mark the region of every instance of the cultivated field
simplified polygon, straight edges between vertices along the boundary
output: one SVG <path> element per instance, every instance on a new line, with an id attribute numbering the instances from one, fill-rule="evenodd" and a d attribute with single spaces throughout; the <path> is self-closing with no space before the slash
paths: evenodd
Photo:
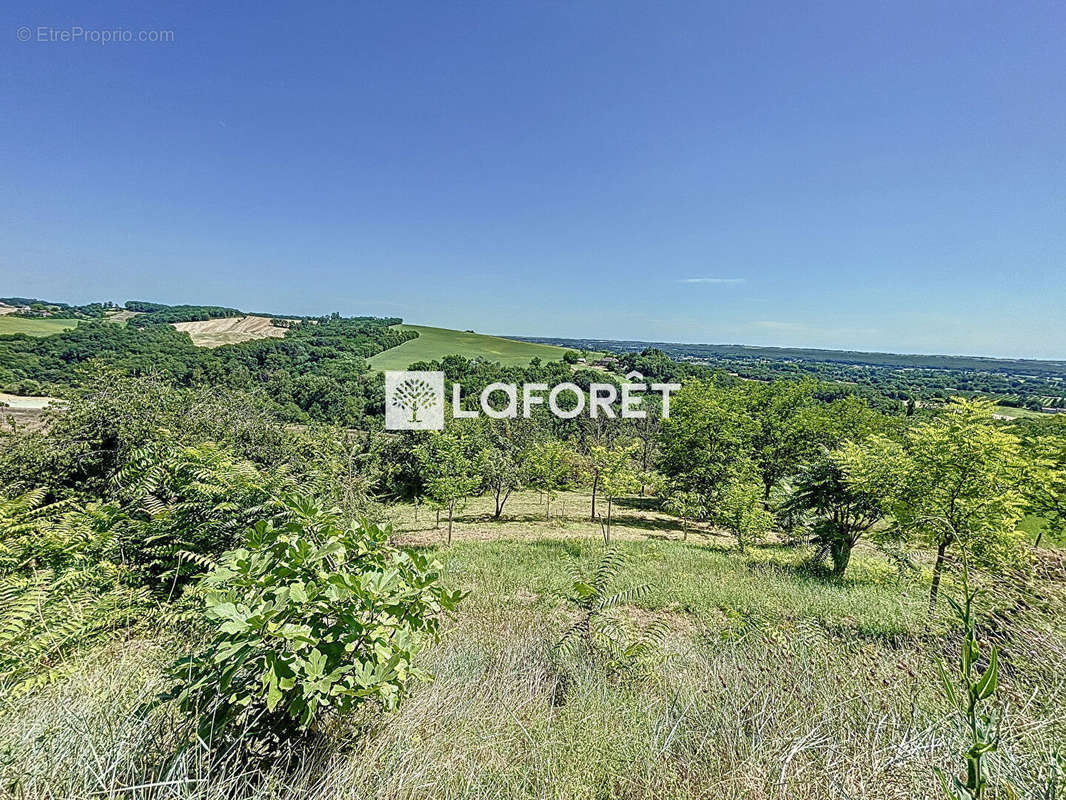
<path id="1" fill-rule="evenodd" d="M 679 524 L 633 499 L 616 505 L 615 537 L 627 561 L 613 583 L 619 589 L 648 583 L 648 592 L 620 608 L 621 617 L 637 628 L 660 622 L 667 630 L 660 658 L 630 669 L 557 652 L 553 647 L 572 620 L 570 565 L 593 570 L 603 550 L 599 526 L 588 521 L 588 495 L 567 492 L 554 500 L 549 522 L 541 495 L 527 491 L 511 499 L 501 522 L 492 522 L 489 501 L 476 498 L 455 524 L 453 547 L 443 547 L 444 523 L 435 530 L 432 512 L 405 504 L 388 509 L 399 540 L 431 552 L 442 561 L 448 582 L 470 592 L 439 643 L 424 650 L 419 663 L 436 675 L 393 713 L 367 712 L 331 725 L 330 733 L 290 770 L 275 765 L 264 778 L 246 769 L 215 766 L 208 780 L 203 756 L 193 753 L 173 760 L 165 773 L 144 773 L 145 763 L 162 763 L 175 746 L 173 720 L 160 710 L 140 717 L 137 709 L 164 688 L 163 668 L 182 646 L 171 630 L 146 630 L 93 651 L 68 680 L 11 704 L 0 720 L 0 751 L 7 752 L 7 778 L 19 771 L 24 796 L 400 798 L 774 798 L 930 798 L 940 796 L 934 767 L 956 767 L 964 737 L 947 707 L 937 676 L 936 657 L 952 660 L 953 640 L 946 617 L 926 617 L 927 574 L 903 576 L 872 548 L 859 547 L 846 581 L 830 581 L 803 568 L 803 551 L 784 547 L 773 536 L 741 556 L 728 538 L 703 527 L 683 542 Z M 997 774 L 1033 798 L 1053 746 L 1066 744 L 1066 636 L 1062 619 L 1018 611 L 997 623 L 1011 655 L 999 688 L 1011 711 L 995 762 Z"/>
<path id="2" fill-rule="evenodd" d="M 434 360 L 450 354 L 457 354 L 471 358 L 480 357 L 506 365 L 527 365 L 533 357 L 538 357 L 544 361 L 559 360 L 567 349 L 559 347 L 449 329 L 415 325 L 399 325 L 400 329 L 417 331 L 420 337 L 372 357 L 369 361 L 371 367 L 376 370 L 402 370 L 415 361 Z"/>
<path id="3" fill-rule="evenodd" d="M 109 312 L 106 318 L 109 321 L 118 324 L 124 324 L 131 318 L 139 315 L 140 312 L 135 312 L 124 309 Z"/>
<path id="4" fill-rule="evenodd" d="M 177 330 L 189 333 L 195 345 L 203 347 L 213 347 L 264 338 L 281 338 L 285 336 L 287 329 L 273 325 L 270 317 L 252 316 L 237 317 L 188 322 L 171 323 Z"/>

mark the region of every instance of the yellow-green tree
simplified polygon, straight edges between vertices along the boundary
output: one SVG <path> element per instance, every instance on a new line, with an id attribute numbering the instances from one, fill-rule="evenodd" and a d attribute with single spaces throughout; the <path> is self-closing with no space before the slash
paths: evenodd
<path id="1" fill-rule="evenodd" d="M 842 463 L 849 481 L 858 490 L 881 498 L 899 534 L 926 540 L 937 549 L 930 592 L 930 610 L 934 610 L 947 551 L 954 546 L 962 548 L 966 556 L 990 566 L 1012 563 L 1020 559 L 1019 534 L 1016 529 L 1026 504 L 1020 488 L 1025 470 L 1019 438 L 995 425 L 991 405 L 988 401 L 956 399 L 941 415 L 910 427 L 898 442 L 876 434 L 859 443 L 849 443 L 843 448 Z"/>
<path id="2" fill-rule="evenodd" d="M 737 541 L 738 548 L 743 554 L 747 541 L 771 529 L 773 522 L 773 515 L 765 509 L 763 502 L 763 484 L 750 473 L 748 476 L 739 475 L 728 482 L 722 491 L 714 510 L 714 519 L 716 523 L 730 532 Z"/>

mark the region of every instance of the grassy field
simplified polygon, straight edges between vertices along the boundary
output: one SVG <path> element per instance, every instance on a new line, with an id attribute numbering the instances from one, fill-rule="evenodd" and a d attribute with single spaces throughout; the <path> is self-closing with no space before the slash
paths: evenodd
<path id="1" fill-rule="evenodd" d="M 422 651 L 421 665 L 436 674 L 393 713 L 369 711 L 330 723 L 330 734 L 288 766 L 274 764 L 265 778 L 241 765 L 210 763 L 197 750 L 175 756 L 174 717 L 163 707 L 143 716 L 136 711 L 165 687 L 163 668 L 186 643 L 171 630 L 145 629 L 90 653 L 67 680 L 0 707 L 0 774 L 26 797 L 339 798 L 620 798 L 756 798 L 931 798 L 941 796 L 933 767 L 957 771 L 964 742 L 937 683 L 936 657 L 952 662 L 957 641 L 943 616 L 930 620 L 924 608 L 929 575 L 902 576 L 872 548 L 860 546 L 845 581 L 830 581 L 804 568 L 802 552 L 770 539 L 741 556 L 728 538 L 702 528 L 683 541 L 677 522 L 634 500 L 619 504 L 615 537 L 628 560 L 613 584 L 620 589 L 647 582 L 649 591 L 619 612 L 636 627 L 662 622 L 669 630 L 660 655 L 639 667 L 623 669 L 599 659 L 561 654 L 552 647 L 575 616 L 568 599 L 570 563 L 592 570 L 602 550 L 599 525 L 588 521 L 588 496 L 568 493 L 556 499 L 546 522 L 543 498 L 529 491 L 511 499 L 501 521 L 492 521 L 488 500 L 477 499 L 459 516 L 450 548 L 430 511 L 403 504 L 387 509 L 399 540 L 436 554 L 450 583 L 470 592 L 438 643 Z M 1066 622 L 1061 616 L 1028 610 L 996 619 L 1003 652 L 1000 694 L 1010 704 L 999 752 L 991 759 L 995 781 L 1011 780 L 1022 797 L 1045 797 L 1040 783 L 1054 748 L 1066 747 Z"/>
<path id="2" fill-rule="evenodd" d="M 546 361 L 560 359 L 566 350 L 557 346 L 529 343 L 498 337 L 441 328 L 413 325 L 400 325 L 400 329 L 417 331 L 420 337 L 372 357 L 369 362 L 373 370 L 402 370 L 415 361 L 438 359 L 446 355 L 457 354 L 472 358 L 481 357 L 507 365 L 527 365 L 534 356 Z"/>
<path id="3" fill-rule="evenodd" d="M 6 314 L 0 316 L 0 335 L 19 334 L 19 333 L 37 337 L 49 336 L 75 327 L 78 321 L 71 319 L 39 318 L 20 317 Z"/>
<path id="4" fill-rule="evenodd" d="M 1034 411 L 1026 408 L 1019 408 L 1004 406 L 996 406 L 994 412 L 997 416 L 1012 419 L 1026 418 L 1033 419 L 1047 419 L 1054 416 L 1048 413 L 1038 411 Z"/>

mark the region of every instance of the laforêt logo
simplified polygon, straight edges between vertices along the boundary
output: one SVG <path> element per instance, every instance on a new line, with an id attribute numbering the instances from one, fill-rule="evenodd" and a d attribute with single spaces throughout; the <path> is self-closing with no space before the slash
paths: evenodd
<path id="1" fill-rule="evenodd" d="M 617 386 L 611 383 L 591 383 L 586 391 L 572 382 L 564 382 L 551 387 L 543 383 L 512 384 L 499 382 L 490 384 L 482 390 L 476 408 L 463 407 L 462 387 L 457 383 L 452 383 L 451 412 L 454 418 L 474 418 L 482 413 L 494 419 L 530 417 L 534 406 L 545 405 L 558 418 L 571 419 L 585 412 L 592 418 L 645 418 L 650 412 L 642 407 L 643 393 L 648 391 L 660 393 L 662 399 L 657 411 L 663 419 L 670 417 L 670 394 L 681 387 L 675 383 L 645 383 L 642 375 L 634 371 L 625 376 L 626 380 Z M 386 430 L 443 430 L 445 410 L 444 373 L 438 371 L 386 371 Z M 574 401 L 559 405 L 562 396 L 572 397 Z"/>
<path id="2" fill-rule="evenodd" d="M 444 428 L 444 373 L 439 371 L 385 371 L 386 410 L 386 428 L 392 430 L 439 430 Z"/>

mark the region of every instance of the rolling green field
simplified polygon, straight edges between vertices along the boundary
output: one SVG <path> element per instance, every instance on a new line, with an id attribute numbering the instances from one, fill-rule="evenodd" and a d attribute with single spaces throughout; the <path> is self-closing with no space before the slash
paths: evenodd
<path id="1" fill-rule="evenodd" d="M 6 335 L 22 333 L 32 336 L 42 337 L 52 335 L 73 328 L 77 325 L 77 320 L 71 319 L 38 318 L 18 317 L 10 315 L 0 315 L 0 335 Z"/>
<path id="2" fill-rule="evenodd" d="M 417 361 L 438 359 L 446 355 L 457 354 L 471 358 L 481 357 L 507 365 L 527 365 L 534 356 L 546 360 L 559 360 L 567 349 L 561 347 L 519 341 L 498 337 L 441 328 L 415 325 L 399 325 L 399 329 L 418 331 L 420 337 L 372 357 L 368 362 L 373 370 L 400 370 Z"/>

